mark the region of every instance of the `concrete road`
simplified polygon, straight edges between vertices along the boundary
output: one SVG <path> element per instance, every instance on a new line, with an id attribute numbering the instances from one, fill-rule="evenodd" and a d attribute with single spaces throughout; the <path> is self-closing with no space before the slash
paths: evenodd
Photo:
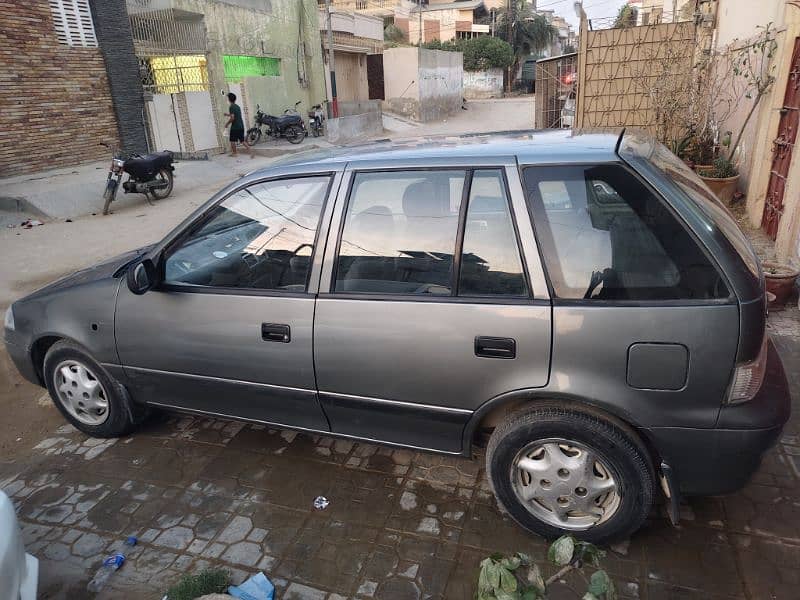
<path id="1" fill-rule="evenodd" d="M 534 129 L 535 95 L 501 99 L 471 100 L 466 103 L 466 110 L 459 111 L 444 120 L 432 123 L 418 124 L 406 119 L 399 119 L 387 114 L 384 118 L 384 126 L 390 137 L 399 137 L 423 135 L 454 135 L 498 131 L 525 130 Z"/>

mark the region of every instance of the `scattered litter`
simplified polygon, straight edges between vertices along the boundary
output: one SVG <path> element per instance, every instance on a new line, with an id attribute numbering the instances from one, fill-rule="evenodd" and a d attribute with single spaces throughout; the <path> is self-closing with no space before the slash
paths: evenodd
<path id="1" fill-rule="evenodd" d="M 72 219 L 67 218 L 65 221 L 65 222 L 70 223 L 72 222 Z"/>
<path id="2" fill-rule="evenodd" d="M 23 438 L 22 437 L 18 437 L 16 440 L 16 442 L 18 442 L 22 441 Z"/>
<path id="3" fill-rule="evenodd" d="M 130 536 L 126 539 L 125 544 L 129 546 L 136 546 L 138 540 L 136 536 Z"/>
<path id="4" fill-rule="evenodd" d="M 105 559 L 93 578 L 87 586 L 87 590 L 91 592 L 99 592 L 104 586 L 113 573 L 119 569 L 123 564 L 125 560 L 125 556 L 121 554 L 116 554 Z"/>
<path id="5" fill-rule="evenodd" d="M 42 221 L 35 219 L 29 219 L 21 223 L 21 227 L 28 229 L 29 229 L 36 226 L 40 226 L 44 224 Z"/>
<path id="6" fill-rule="evenodd" d="M 315 509 L 321 510 L 326 509 L 330 502 L 326 497 L 322 496 L 315 497 L 314 504 Z"/>
<path id="7" fill-rule="evenodd" d="M 244 600 L 273 600 L 274 596 L 274 586 L 266 576 L 261 571 L 238 586 L 230 586 L 228 589 L 228 594 L 237 598 Z"/>
<path id="8" fill-rule="evenodd" d="M 14 228 L 17 226 L 13 224 L 9 224 L 8 223 L 7 228 Z"/>

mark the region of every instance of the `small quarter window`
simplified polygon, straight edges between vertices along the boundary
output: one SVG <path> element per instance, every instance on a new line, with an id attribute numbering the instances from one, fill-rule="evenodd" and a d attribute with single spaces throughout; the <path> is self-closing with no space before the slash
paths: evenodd
<path id="1" fill-rule="evenodd" d="M 621 166 L 609 164 L 597 166 L 529 167 L 524 172 L 529 202 L 544 259 L 556 296 L 561 298 L 595 300 L 655 300 L 728 298 L 729 293 L 718 271 L 685 228 L 664 204 L 633 175 Z"/>
<path id="2" fill-rule="evenodd" d="M 461 269 L 458 292 L 460 296 L 506 296 L 519 297 L 528 296 L 517 240 L 509 208 L 502 172 L 498 170 L 480 170 L 474 172 L 471 184 L 464 235 Z"/>
<path id="3" fill-rule="evenodd" d="M 453 260 L 465 174 L 464 170 L 406 171 L 356 173 L 350 194 L 336 267 L 335 291 L 339 292 L 358 293 L 450 296 L 453 284 Z"/>
<path id="4" fill-rule="evenodd" d="M 235 193 L 214 208 L 211 216 L 168 254 L 165 263 L 165 283 L 213 287 L 234 288 L 296 292 L 306 292 L 312 253 L 323 204 L 329 186 L 329 176 L 263 182 L 251 185 Z"/>

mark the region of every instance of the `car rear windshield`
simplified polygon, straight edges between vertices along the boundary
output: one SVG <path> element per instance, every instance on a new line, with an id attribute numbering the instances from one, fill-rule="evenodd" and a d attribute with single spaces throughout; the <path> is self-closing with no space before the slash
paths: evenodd
<path id="1" fill-rule="evenodd" d="M 758 258 L 749 241 L 728 210 L 698 176 L 693 170 L 661 144 L 648 137 L 635 134 L 625 134 L 619 153 L 625 159 L 642 159 L 647 161 L 661 172 L 681 191 L 693 201 L 693 205 L 700 209 L 698 215 L 709 227 L 718 229 L 741 258 L 748 269 L 756 278 L 760 277 L 760 268 Z"/>

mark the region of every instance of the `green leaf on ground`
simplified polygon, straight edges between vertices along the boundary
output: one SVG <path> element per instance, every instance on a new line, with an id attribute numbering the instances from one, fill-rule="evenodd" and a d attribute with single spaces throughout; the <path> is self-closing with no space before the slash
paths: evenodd
<path id="1" fill-rule="evenodd" d="M 570 563 L 573 557 L 575 548 L 574 539 L 570 536 L 562 536 L 555 541 L 550 547 L 548 551 L 548 559 L 552 562 L 559 566 L 565 566 Z"/>

